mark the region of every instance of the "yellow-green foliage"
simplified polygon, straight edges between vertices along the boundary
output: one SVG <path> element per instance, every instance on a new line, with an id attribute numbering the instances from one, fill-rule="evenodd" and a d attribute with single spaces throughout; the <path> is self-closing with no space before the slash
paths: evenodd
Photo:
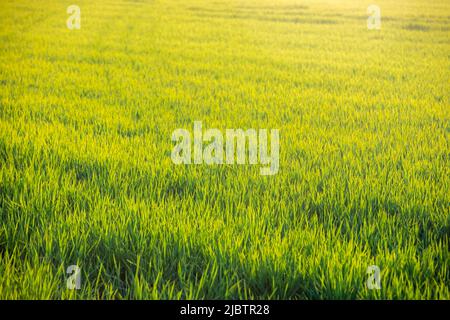
<path id="1" fill-rule="evenodd" d="M 68 30 L 66 10 L 74 1 L 0 1 L 0 298 L 273 298 L 304 299 L 327 298 L 430 298 L 449 299 L 450 183 L 449 175 L 450 93 L 450 4 L 448 0 L 376 1 L 381 10 L 381 30 L 367 30 L 367 6 L 374 1 L 162 0 L 117 0 L 75 1 L 81 10 L 81 30 Z M 272 128 L 281 130 L 280 172 L 275 176 L 260 176 L 258 166 L 175 166 L 170 159 L 172 130 L 191 127 L 196 119 L 208 128 Z M 66 290 L 66 268 L 74 263 L 82 268 L 82 290 Z M 381 290 L 366 289 L 366 268 L 374 263 L 381 268 Z"/>

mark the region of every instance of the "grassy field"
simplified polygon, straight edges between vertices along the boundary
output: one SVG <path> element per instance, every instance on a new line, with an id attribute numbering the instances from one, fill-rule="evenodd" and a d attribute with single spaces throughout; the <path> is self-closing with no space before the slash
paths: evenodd
<path id="1" fill-rule="evenodd" d="M 449 0 L 375 1 L 381 9 L 381 30 L 367 30 L 367 8 L 373 1 L 166 0 L 32 1 L 0 0 L 0 299 L 97 299 L 201 299 L 205 298 L 322 299 L 450 299 L 450 4 Z M 207 128 L 272 128 L 280 130 L 280 169 L 277 175 L 261 176 L 257 165 L 174 165 L 170 156 L 173 146 L 171 135 L 176 128 L 190 128 L 197 119 Z M 66 268 L 72 264 L 81 267 L 81 290 L 66 289 Z M 69 30 L 66 25 L 68 5 L 81 7 L 81 30 Z M 376 264 L 381 270 L 381 290 L 368 290 L 366 268 Z"/>

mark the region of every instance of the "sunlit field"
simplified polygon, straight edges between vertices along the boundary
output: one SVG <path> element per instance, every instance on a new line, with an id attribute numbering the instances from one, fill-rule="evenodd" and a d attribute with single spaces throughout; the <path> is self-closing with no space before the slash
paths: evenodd
<path id="1" fill-rule="evenodd" d="M 446 0 L 357 1 L 177 0 L 22 1 L 0 0 L 0 299 L 450 299 L 450 2 Z M 278 174 L 263 176 L 256 165 L 175 165 L 171 159 L 173 131 L 179 128 L 193 129 L 194 121 L 202 121 L 204 128 L 280 129 L 280 158 Z M 373 2 L 381 8 L 381 30 L 369 30 L 367 8 Z M 81 270 L 81 287 L 77 290 L 67 289 L 68 267 L 76 264 Z M 81 29 L 69 30 L 67 7 L 74 4 L 81 8 Z M 367 267 L 379 266 L 381 289 L 369 289 Z"/>

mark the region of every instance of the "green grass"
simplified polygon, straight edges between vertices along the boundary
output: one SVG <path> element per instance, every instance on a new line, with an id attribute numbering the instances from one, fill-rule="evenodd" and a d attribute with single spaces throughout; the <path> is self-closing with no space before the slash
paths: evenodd
<path id="1" fill-rule="evenodd" d="M 209 1 L 205 0 L 75 1 L 81 8 L 81 31 L 66 28 L 67 8 L 73 1 L 0 1 L 0 298 L 137 299 L 269 298 L 274 299 L 450 299 L 450 165 L 450 41 L 450 4 L 447 0 L 375 1 L 381 8 L 382 30 L 367 30 L 367 7 L 373 1 Z M 177 128 L 191 128 L 196 119 L 207 128 L 263 128 L 280 130 L 280 171 L 275 176 L 260 176 L 258 166 L 173 165 L 171 133 Z M 66 290 L 66 267 L 75 264 L 82 268 L 82 289 Z M 366 289 L 366 268 L 374 263 L 381 268 L 381 290 Z"/>

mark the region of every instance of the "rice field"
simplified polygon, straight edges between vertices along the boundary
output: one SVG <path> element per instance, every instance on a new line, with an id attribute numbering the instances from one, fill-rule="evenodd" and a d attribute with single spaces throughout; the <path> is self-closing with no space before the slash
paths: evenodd
<path id="1" fill-rule="evenodd" d="M 450 2 L 446 0 L 375 0 L 381 11 L 381 30 L 370 30 L 367 25 L 369 1 L 301 0 L 100 0 L 46 1 L 0 0 L 0 299 L 450 299 Z M 260 165 L 173 164 L 171 132 L 182 127 L 192 132 L 195 121 L 201 121 L 204 128 L 278 129 L 280 136 L 279 171 L 272 175 L 260 175 Z M 67 7 L 74 4 L 80 7 L 80 30 L 67 28 Z M 77 265 L 81 275 L 79 290 L 67 289 L 68 266 Z M 368 266 L 379 266 L 381 289 L 368 289 Z"/>

